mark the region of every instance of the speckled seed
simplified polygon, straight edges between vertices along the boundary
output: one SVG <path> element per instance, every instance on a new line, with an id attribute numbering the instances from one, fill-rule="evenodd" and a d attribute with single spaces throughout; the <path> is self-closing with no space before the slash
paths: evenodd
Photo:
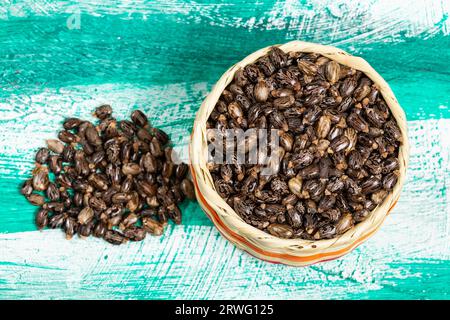
<path id="1" fill-rule="evenodd" d="M 48 149 L 49 149 L 55 153 L 60 154 L 62 153 L 64 149 L 64 145 L 61 141 L 54 139 L 48 139 L 46 141 Z"/>
<path id="2" fill-rule="evenodd" d="M 183 179 L 180 185 L 181 190 L 186 197 L 193 200 L 194 198 L 195 200 L 195 195 L 194 186 L 192 182 L 188 179 Z"/>
<path id="3" fill-rule="evenodd" d="M 112 107 L 109 105 L 102 105 L 98 107 L 97 107 L 94 114 L 95 114 L 96 117 L 102 120 L 108 118 L 106 117 L 110 117 L 112 114 Z"/>
<path id="4" fill-rule="evenodd" d="M 353 227 L 354 223 L 352 215 L 349 213 L 345 213 L 336 224 L 336 233 L 338 234 L 342 234 L 349 230 L 349 229 Z"/>
<path id="5" fill-rule="evenodd" d="M 114 245 L 119 245 L 124 243 L 127 242 L 127 238 L 124 235 L 117 231 L 113 230 L 110 230 L 106 231 L 103 238 L 108 242 Z"/>
<path id="6" fill-rule="evenodd" d="M 273 105 L 274 107 L 279 109 L 282 110 L 286 109 L 290 107 L 294 104 L 295 100 L 294 96 L 290 95 L 282 97 L 276 99 L 273 101 Z"/>
<path id="7" fill-rule="evenodd" d="M 293 230 L 292 229 L 289 225 L 285 224 L 281 224 L 273 223 L 267 227 L 268 232 L 273 235 L 280 238 L 291 238 L 293 234 Z"/>
<path id="8" fill-rule="evenodd" d="M 44 166 L 37 166 L 33 171 L 33 177 L 32 179 L 33 189 L 37 191 L 44 191 L 47 189 L 49 182 L 48 172 L 48 168 Z"/>
<path id="9" fill-rule="evenodd" d="M 36 162 L 40 164 L 45 164 L 47 161 L 50 155 L 49 149 L 45 148 L 40 148 L 37 152 L 35 158 Z"/>
<path id="10" fill-rule="evenodd" d="M 326 138 L 330 131 L 331 127 L 331 120 L 329 116 L 325 115 L 324 115 L 320 117 L 318 122 L 317 125 L 317 134 L 318 138 Z"/>
<path id="11" fill-rule="evenodd" d="M 344 135 L 342 135 L 338 137 L 331 141 L 330 146 L 334 153 L 338 153 L 343 150 L 344 150 L 349 146 L 350 142 L 348 138 Z"/>
<path id="12" fill-rule="evenodd" d="M 33 205 L 37 206 L 41 206 L 45 203 L 45 199 L 43 196 L 34 193 L 28 196 L 27 195 L 27 200 Z"/>
<path id="13" fill-rule="evenodd" d="M 398 176 L 396 172 L 392 172 L 388 174 L 383 178 L 383 188 L 387 190 L 389 190 L 393 189 L 396 184 L 398 180 Z"/>
<path id="14" fill-rule="evenodd" d="M 148 217 L 144 217 L 142 220 L 143 226 L 144 229 L 151 234 L 155 236 L 159 236 L 163 234 L 164 228 L 163 224 L 160 223 L 152 218 Z"/>
<path id="15" fill-rule="evenodd" d="M 122 166 L 122 173 L 125 175 L 138 175 L 140 172 L 141 174 L 141 169 L 139 165 L 135 163 L 127 163 Z"/>
<path id="16" fill-rule="evenodd" d="M 332 84 L 336 83 L 339 79 L 340 71 L 340 64 L 332 60 L 326 64 L 325 70 L 325 74 L 328 81 Z"/>
<path id="17" fill-rule="evenodd" d="M 32 179 L 27 179 L 23 184 L 20 190 L 21 194 L 25 196 L 28 196 L 32 194 L 33 190 Z"/>
<path id="18" fill-rule="evenodd" d="M 136 110 L 131 113 L 131 118 L 132 120 L 137 126 L 144 127 L 148 124 L 148 119 L 146 115 L 141 111 L 140 110 Z"/>
<path id="19" fill-rule="evenodd" d="M 356 130 L 361 132 L 368 133 L 369 131 L 369 126 L 367 122 L 358 114 L 356 112 L 353 112 L 348 116 L 347 121 L 348 125 L 355 129 Z"/>
<path id="20" fill-rule="evenodd" d="M 291 178 L 288 183 L 289 189 L 292 193 L 299 197 L 302 197 L 302 192 L 301 194 L 302 188 L 302 179 L 297 177 L 293 177 L 295 178 Z"/>
<path id="21" fill-rule="evenodd" d="M 75 118 L 71 117 L 73 118 L 68 118 L 64 120 L 63 125 L 64 129 L 69 130 L 71 130 L 79 127 L 83 121 L 77 118 Z"/>
<path id="22" fill-rule="evenodd" d="M 371 198 L 374 203 L 377 204 L 377 205 L 382 203 L 386 197 L 387 195 L 387 191 L 382 189 L 372 194 Z"/>
<path id="23" fill-rule="evenodd" d="M 86 129 L 86 133 L 85 133 L 87 141 L 92 145 L 94 146 L 98 146 L 102 144 L 102 141 L 97 131 L 94 126 L 90 126 Z"/>
<path id="24" fill-rule="evenodd" d="M 259 102 L 264 102 L 268 99 L 269 95 L 269 89 L 265 81 L 263 80 L 259 81 L 258 82 L 254 88 L 254 95 L 255 99 Z"/>
<path id="25" fill-rule="evenodd" d="M 69 143 L 78 142 L 80 138 L 77 136 L 66 130 L 63 130 L 58 133 L 58 138 L 62 141 L 66 143 Z"/>
<path id="26" fill-rule="evenodd" d="M 331 224 L 327 224 L 322 226 L 321 226 L 317 232 L 314 236 L 315 239 L 328 239 L 333 238 L 336 234 L 337 228 L 335 225 Z"/>
<path id="27" fill-rule="evenodd" d="M 94 211 L 89 207 L 84 207 L 80 212 L 78 216 L 78 222 L 81 224 L 85 224 L 92 220 L 92 219 L 94 216 Z"/>
<path id="28" fill-rule="evenodd" d="M 48 210 L 42 209 L 40 209 L 36 215 L 35 221 L 36 225 L 38 228 L 40 230 L 46 227 L 48 223 L 48 214 L 49 214 Z"/>

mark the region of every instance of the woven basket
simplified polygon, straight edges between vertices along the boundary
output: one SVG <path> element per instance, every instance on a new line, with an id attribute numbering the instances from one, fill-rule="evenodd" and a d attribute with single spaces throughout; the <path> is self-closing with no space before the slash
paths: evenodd
<path id="1" fill-rule="evenodd" d="M 342 64 L 363 72 L 377 85 L 399 126 L 404 140 L 399 151 L 400 173 L 398 181 L 383 203 L 373 210 L 366 220 L 357 224 L 345 233 L 332 239 L 314 241 L 299 239 L 280 239 L 258 229 L 244 222 L 230 206 L 216 192 L 212 178 L 207 166 L 207 152 L 206 123 L 222 92 L 233 79 L 235 72 L 270 52 L 270 47 L 264 48 L 253 53 L 226 71 L 203 102 L 197 114 L 192 134 L 190 148 L 191 170 L 196 190 L 196 196 L 202 208 L 223 236 L 240 248 L 258 258 L 271 262 L 297 266 L 304 266 L 323 261 L 335 259 L 351 251 L 376 232 L 398 200 L 405 179 L 409 153 L 409 146 L 407 134 L 407 125 L 404 112 L 398 103 L 392 91 L 386 82 L 364 59 L 352 56 L 341 50 L 333 47 L 298 41 L 293 41 L 279 46 L 284 52 L 295 52 L 318 53 Z"/>

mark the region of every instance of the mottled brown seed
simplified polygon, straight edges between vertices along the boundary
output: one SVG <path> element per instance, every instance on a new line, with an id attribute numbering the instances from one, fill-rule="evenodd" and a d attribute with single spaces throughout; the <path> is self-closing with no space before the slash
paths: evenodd
<path id="1" fill-rule="evenodd" d="M 63 125 L 64 129 L 69 130 L 75 129 L 79 127 L 83 121 L 77 118 L 68 118 L 64 120 Z"/>
<path id="2" fill-rule="evenodd" d="M 264 80 L 260 80 L 255 86 L 254 89 L 254 96 L 257 102 L 264 102 L 268 99 L 269 95 L 269 88 Z"/>
<path id="3" fill-rule="evenodd" d="M 36 224 L 36 225 L 40 231 L 48 225 L 48 218 L 49 214 L 48 210 L 42 209 L 41 209 L 37 212 L 35 220 Z"/>
<path id="4" fill-rule="evenodd" d="M 307 192 L 303 195 L 306 197 L 310 197 L 312 199 L 317 199 L 322 195 L 325 190 L 326 186 L 325 185 L 322 181 L 318 180 L 308 180 L 304 182 L 303 188 L 304 192 Z"/>
<path id="5" fill-rule="evenodd" d="M 332 224 L 326 224 L 318 228 L 318 232 L 314 235 L 314 239 L 329 239 L 333 238 L 336 234 L 336 230 L 337 230 L 336 226 Z"/>
<path id="6" fill-rule="evenodd" d="M 362 209 L 358 211 L 356 211 L 353 215 L 353 217 L 355 222 L 359 222 L 363 221 L 369 216 L 370 212 L 370 211 L 366 209 Z"/>
<path id="7" fill-rule="evenodd" d="M 300 228 L 302 225 L 302 218 L 298 210 L 293 207 L 287 210 L 286 219 L 286 220 L 292 228 Z"/>
<path id="8" fill-rule="evenodd" d="M 65 221 L 66 217 L 64 214 L 56 214 L 51 217 L 50 217 L 49 221 L 48 226 L 53 229 L 60 228 L 62 227 Z"/>
<path id="9" fill-rule="evenodd" d="M 135 133 L 137 130 L 137 129 L 133 122 L 127 120 L 123 120 L 119 122 L 119 127 L 124 135 L 128 137 L 132 137 Z"/>
<path id="10" fill-rule="evenodd" d="M 382 203 L 385 198 L 387 194 L 387 191 L 382 189 L 376 192 L 371 195 L 371 200 L 377 205 Z"/>
<path id="11" fill-rule="evenodd" d="M 348 138 L 344 135 L 342 135 L 338 137 L 331 141 L 330 146 L 334 153 L 338 153 L 344 150 L 349 146 L 350 142 Z"/>
<path id="12" fill-rule="evenodd" d="M 150 152 L 153 156 L 157 157 L 161 157 L 164 154 L 162 148 L 160 141 L 157 139 L 152 139 L 151 143 L 149 144 Z"/>
<path id="13" fill-rule="evenodd" d="M 292 229 L 289 225 L 285 224 L 271 223 L 267 228 L 268 232 L 273 235 L 280 238 L 291 238 L 293 234 L 293 230 Z"/>
<path id="14" fill-rule="evenodd" d="M 369 126 L 367 122 L 358 114 L 355 112 L 351 112 L 347 119 L 347 121 L 348 125 L 352 127 L 354 129 L 361 132 L 368 133 L 369 131 Z"/>
<path id="15" fill-rule="evenodd" d="M 126 193 L 119 193 L 121 192 L 114 194 L 111 199 L 112 203 L 118 204 L 123 203 L 125 203 L 129 201 L 130 199 L 130 195 Z"/>
<path id="16" fill-rule="evenodd" d="M 289 189 L 292 193 L 299 197 L 302 197 L 302 179 L 297 177 L 293 177 L 295 178 L 291 178 L 288 183 Z"/>
<path id="17" fill-rule="evenodd" d="M 50 182 L 46 191 L 46 195 L 49 200 L 52 201 L 58 201 L 60 198 L 60 192 L 58 188 L 55 183 Z"/>
<path id="18" fill-rule="evenodd" d="M 90 144 L 94 146 L 98 146 L 102 144 L 102 141 L 97 131 L 94 126 L 90 126 L 86 129 L 85 136 L 86 134 L 86 138 L 89 143 Z"/>
<path id="19" fill-rule="evenodd" d="M 65 145 L 63 151 L 61 155 L 64 162 L 68 162 L 72 163 L 74 159 L 75 151 L 74 147 L 73 147 L 70 145 Z"/>
<path id="20" fill-rule="evenodd" d="M 302 177 L 304 179 L 314 179 L 319 177 L 320 175 L 320 168 L 318 164 L 312 164 L 304 168 L 299 171 L 298 176 Z"/>
<path id="21" fill-rule="evenodd" d="M 336 201 L 336 197 L 333 195 L 325 195 L 325 196 L 321 198 L 318 207 L 318 212 L 321 213 L 325 212 L 332 209 L 334 206 Z"/>
<path id="22" fill-rule="evenodd" d="M 290 107 L 294 104 L 295 100 L 294 96 L 292 95 L 287 95 L 289 96 L 284 96 L 276 99 L 273 101 L 273 105 L 274 107 L 279 109 L 282 110 L 286 109 Z"/>
<path id="23" fill-rule="evenodd" d="M 321 216 L 331 221 L 332 222 L 337 222 L 339 219 L 341 215 L 340 211 L 337 209 L 331 209 L 327 211 L 321 213 Z"/>
<path id="24" fill-rule="evenodd" d="M 388 174 L 383 178 L 383 187 L 384 189 L 389 190 L 393 189 L 397 182 L 398 181 L 398 177 L 396 172 L 392 172 Z"/>
<path id="25" fill-rule="evenodd" d="M 48 166 L 51 172 L 55 174 L 55 175 L 59 175 L 61 173 L 62 169 L 62 159 L 61 157 L 57 155 L 53 155 L 52 157 L 51 155 L 48 161 Z"/>
<path id="26" fill-rule="evenodd" d="M 294 141 L 294 140 L 291 134 L 287 133 L 288 132 L 281 131 L 279 134 L 279 142 L 282 147 L 287 151 L 291 151 L 293 147 Z"/>
<path id="27" fill-rule="evenodd" d="M 119 245 L 127 242 L 127 238 L 122 234 L 117 231 L 113 230 L 109 230 L 107 231 L 106 231 L 103 238 L 108 242 L 114 245 Z"/>
<path id="28" fill-rule="evenodd" d="M 40 164 L 45 164 L 47 161 L 50 155 L 49 149 L 45 148 L 40 148 L 37 152 L 35 156 L 35 161 Z"/>
<path id="29" fill-rule="evenodd" d="M 62 142 L 69 143 L 78 142 L 80 138 L 74 134 L 66 130 L 63 130 L 58 133 L 58 137 Z"/>
<path id="30" fill-rule="evenodd" d="M 89 200 L 89 204 L 91 208 L 98 211 L 102 211 L 106 210 L 107 206 L 103 199 L 95 197 L 91 197 Z"/>
<path id="31" fill-rule="evenodd" d="M 152 218 L 148 217 L 143 217 L 145 218 L 142 218 L 143 227 L 146 231 L 155 236 L 159 236 L 163 234 L 164 230 L 164 228 L 163 224 L 160 223 Z"/>
<path id="32" fill-rule="evenodd" d="M 314 76 L 317 72 L 318 68 L 319 67 L 312 62 L 307 60 L 299 60 L 298 63 L 298 67 L 301 72 L 308 76 Z"/>
<path id="33" fill-rule="evenodd" d="M 37 191 L 44 191 L 47 189 L 49 182 L 48 172 L 48 168 L 44 166 L 39 166 L 34 169 L 32 175 L 33 173 L 32 181 L 33 189 Z"/>
<path id="34" fill-rule="evenodd" d="M 357 84 L 357 82 L 354 77 L 349 77 L 345 79 L 344 79 L 340 87 L 340 93 L 342 97 L 347 97 L 351 96 L 356 88 Z"/>
<path id="35" fill-rule="evenodd" d="M 272 47 L 269 53 L 269 57 L 272 62 L 276 68 L 282 68 L 286 66 L 288 59 L 287 54 L 283 52 L 280 48 L 276 47 Z"/>
<path id="36" fill-rule="evenodd" d="M 33 184 L 32 179 L 27 179 L 22 185 L 20 191 L 22 195 L 27 196 L 31 195 L 33 191 Z"/>
<path id="37" fill-rule="evenodd" d="M 339 79 L 340 71 L 340 64 L 334 61 L 331 61 L 327 63 L 325 69 L 325 74 L 328 81 L 332 84 L 336 83 Z"/>
<path id="38" fill-rule="evenodd" d="M 138 175 L 140 172 L 141 174 L 141 169 L 139 165 L 135 163 L 127 163 L 122 166 L 122 173 L 125 175 L 133 175 L 131 176 Z"/>
<path id="39" fill-rule="evenodd" d="M 349 229 L 353 227 L 354 223 L 352 215 L 349 213 L 345 213 L 336 224 L 336 233 L 338 234 L 342 234 L 349 230 Z"/>
<path id="40" fill-rule="evenodd" d="M 289 167 L 292 167 L 297 170 L 301 168 L 303 168 L 310 165 L 314 160 L 314 155 L 308 150 L 300 150 L 297 154 L 293 155 L 293 156 L 289 162 Z"/>
<path id="41" fill-rule="evenodd" d="M 174 171 L 174 163 L 172 162 L 164 162 L 162 169 L 161 175 L 165 178 L 170 178 L 172 175 Z"/>
<path id="42" fill-rule="evenodd" d="M 146 196 L 152 197 L 152 196 L 156 195 L 157 189 L 157 185 L 149 183 L 148 181 L 141 181 L 139 184 Z"/>
<path id="43" fill-rule="evenodd" d="M 130 199 L 129 200 L 126 205 L 126 207 L 129 211 L 134 212 L 140 209 L 141 204 L 139 196 L 137 192 L 133 191 L 129 196 Z"/>
<path id="44" fill-rule="evenodd" d="M 92 208 L 88 207 L 84 207 L 80 212 L 78 216 L 78 222 L 81 224 L 85 224 L 92 220 L 94 216 L 94 212 Z"/>
<path id="45" fill-rule="evenodd" d="M 145 239 L 147 232 L 146 230 L 140 227 L 133 226 L 123 230 L 123 235 L 128 239 L 132 241 L 141 241 Z"/>
<path id="46" fill-rule="evenodd" d="M 64 230 L 66 235 L 66 239 L 68 240 L 72 239 L 76 231 L 76 227 L 77 225 L 75 219 L 69 217 L 65 220 L 64 225 Z"/>
<path id="47" fill-rule="evenodd" d="M 93 234 L 95 237 L 100 238 L 104 237 L 105 234 L 107 230 L 107 225 L 103 222 L 98 222 L 94 228 L 93 233 Z"/>
<path id="48" fill-rule="evenodd" d="M 180 185 L 181 190 L 183 193 L 187 198 L 192 200 L 195 199 L 195 195 L 194 186 L 190 179 L 183 179 Z"/>
<path id="49" fill-rule="evenodd" d="M 329 133 L 331 129 L 331 119 L 329 116 L 325 115 L 324 115 L 320 117 L 318 122 L 317 125 L 317 134 L 318 138 L 326 138 Z"/>
<path id="50" fill-rule="evenodd" d="M 98 107 L 97 107 L 94 113 L 96 117 L 102 120 L 107 118 L 111 116 L 112 114 L 112 107 L 109 105 L 102 105 Z"/>
<path id="51" fill-rule="evenodd" d="M 148 118 L 147 117 L 143 112 L 139 110 L 136 110 L 131 113 L 131 118 L 135 125 L 140 126 L 138 127 L 143 127 L 147 126 L 148 122 Z"/>
<path id="52" fill-rule="evenodd" d="M 49 149 L 55 153 L 60 154 L 62 153 L 64 149 L 64 145 L 61 141 L 54 139 L 48 139 L 46 141 L 48 149 Z"/>
<path id="53" fill-rule="evenodd" d="M 393 139 L 399 142 L 402 142 L 402 135 L 400 130 L 397 124 L 393 120 L 389 120 L 384 126 L 384 132 L 385 132 Z"/>
<path id="54" fill-rule="evenodd" d="M 27 196 L 27 200 L 33 205 L 38 206 L 42 206 L 45 202 L 45 198 L 42 196 L 38 194 L 32 193 L 31 195 Z"/>

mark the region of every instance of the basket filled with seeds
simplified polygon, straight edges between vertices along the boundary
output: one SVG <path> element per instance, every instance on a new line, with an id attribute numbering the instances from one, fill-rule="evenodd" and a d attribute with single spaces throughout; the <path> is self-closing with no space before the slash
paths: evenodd
<path id="1" fill-rule="evenodd" d="M 385 80 L 364 60 L 333 47 L 298 41 L 294 41 L 282 45 L 267 47 L 255 52 L 227 70 L 201 105 L 194 124 L 190 148 L 191 169 L 197 198 L 203 209 L 223 236 L 240 248 L 263 260 L 297 266 L 302 266 L 337 258 L 349 252 L 371 236 L 381 225 L 398 200 L 405 178 L 409 152 L 405 114 Z"/>

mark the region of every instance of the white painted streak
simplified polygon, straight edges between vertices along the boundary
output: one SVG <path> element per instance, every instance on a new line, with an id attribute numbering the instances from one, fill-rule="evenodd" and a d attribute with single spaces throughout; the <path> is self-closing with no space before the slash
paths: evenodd
<path id="1" fill-rule="evenodd" d="M 260 26 L 270 30 L 275 29 L 288 31 L 288 38 L 301 39 L 308 38 L 319 42 L 323 41 L 339 45 L 346 43 L 359 42 L 400 41 L 406 37 L 421 37 L 426 38 L 440 32 L 447 35 L 450 31 L 450 2 L 443 0 L 439 1 L 429 0 L 414 1 L 396 0 L 381 0 L 359 1 L 331 0 L 309 1 L 309 6 L 295 0 L 281 0 L 276 2 L 269 14 L 268 21 Z"/>

